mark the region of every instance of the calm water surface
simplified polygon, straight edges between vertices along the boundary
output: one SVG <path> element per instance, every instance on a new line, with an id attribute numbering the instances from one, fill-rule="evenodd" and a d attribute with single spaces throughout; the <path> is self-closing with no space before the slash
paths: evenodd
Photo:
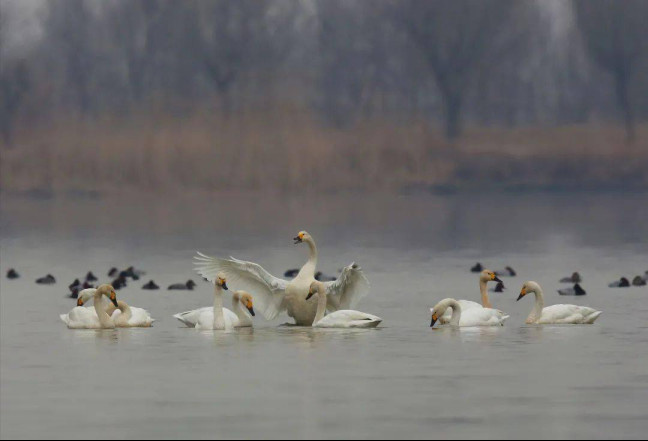
<path id="1" fill-rule="evenodd" d="M 107 438 L 119 437 L 206 438 L 390 437 L 406 438 L 643 438 L 648 432 L 648 288 L 607 289 L 610 280 L 643 273 L 648 267 L 648 207 L 646 195 L 484 195 L 472 197 L 373 197 L 259 198 L 237 195 L 204 198 L 196 197 L 32 200 L 3 195 L 1 207 L 0 356 L 0 437 Z M 307 249 L 292 245 L 291 238 L 301 229 L 309 229 L 320 245 L 320 269 L 332 274 L 353 260 L 361 264 L 372 284 L 372 293 L 358 308 L 384 317 L 384 326 L 375 330 L 319 330 L 281 327 L 287 316 L 270 323 L 257 316 L 254 331 L 203 332 L 182 328 L 171 314 L 212 303 L 212 289 L 201 280 L 195 292 L 141 291 L 140 286 L 151 278 L 163 286 L 193 277 L 191 260 L 194 250 L 257 261 L 276 275 L 305 261 Z M 67 284 L 90 269 L 105 278 L 108 267 L 132 265 L 147 271 L 146 277 L 118 293 L 121 299 L 150 310 L 156 321 L 154 328 L 71 332 L 57 318 L 75 305 L 65 296 Z M 430 329 L 428 308 L 444 297 L 478 299 L 477 277 L 466 270 L 478 260 L 497 270 L 511 264 L 520 275 L 507 280 L 508 292 L 492 295 L 493 303 L 513 316 L 503 329 Z M 595 326 L 529 327 L 523 323 L 533 304 L 532 299 L 515 302 L 521 284 L 530 278 L 543 284 L 549 304 L 563 302 L 585 304 L 605 311 Z M 580 270 L 588 295 L 582 298 L 559 298 L 557 279 Z M 55 286 L 37 286 L 32 281 L 50 272 L 60 280 Z M 16 267 L 23 277 L 13 282 L 3 277 L 9 267 Z"/>

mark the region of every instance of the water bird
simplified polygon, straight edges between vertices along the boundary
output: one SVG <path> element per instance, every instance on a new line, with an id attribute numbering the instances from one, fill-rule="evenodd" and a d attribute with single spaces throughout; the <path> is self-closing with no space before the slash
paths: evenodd
<path id="1" fill-rule="evenodd" d="M 115 279 L 113 280 L 111 284 L 114 288 L 114 289 L 119 290 L 127 286 L 127 280 L 124 276 L 120 275 Z"/>
<path id="2" fill-rule="evenodd" d="M 86 274 L 85 279 L 88 282 L 93 282 L 98 280 L 98 278 L 91 272 L 93 271 L 90 271 Z"/>
<path id="3" fill-rule="evenodd" d="M 496 271 L 495 272 L 497 276 L 510 277 L 515 277 L 517 274 L 515 270 L 511 267 L 510 266 L 506 266 L 504 270 L 500 270 Z"/>
<path id="4" fill-rule="evenodd" d="M 449 325 L 455 327 L 481 327 L 504 326 L 506 320 L 510 317 L 501 311 L 490 308 L 472 308 L 464 311 L 459 301 L 451 298 L 447 298 L 438 303 L 435 307 L 430 310 L 432 317 L 430 327 L 433 327 L 441 318 L 450 313 Z"/>
<path id="5" fill-rule="evenodd" d="M 196 285 L 194 281 L 193 280 L 189 280 L 185 283 L 178 283 L 168 286 L 168 290 L 193 290 Z"/>
<path id="6" fill-rule="evenodd" d="M 630 281 L 625 277 L 620 277 L 622 278 L 617 281 L 615 281 L 609 284 L 608 287 L 613 288 L 623 288 L 630 287 L 631 285 Z"/>
<path id="7" fill-rule="evenodd" d="M 82 285 L 82 289 L 96 288 L 95 287 L 92 283 L 91 283 L 88 281 L 84 281 L 84 283 Z"/>
<path id="8" fill-rule="evenodd" d="M 477 262 L 470 270 L 472 272 L 478 273 L 483 271 L 484 269 L 483 265 L 481 263 Z"/>
<path id="9" fill-rule="evenodd" d="M 318 252 L 313 236 L 302 230 L 294 239 L 294 244 L 307 244 L 309 249 L 309 257 L 296 278 L 290 281 L 274 277 L 259 265 L 255 263 L 242 261 L 234 258 L 227 259 L 215 258 L 199 253 L 195 256 L 196 271 L 202 276 L 214 282 L 218 273 L 226 277 L 235 279 L 242 289 L 248 290 L 253 294 L 261 312 L 267 320 L 272 320 L 280 313 L 286 311 L 298 326 L 311 326 L 315 317 L 317 308 L 316 302 L 306 301 L 310 285 L 314 281 L 318 259 Z M 328 290 L 328 310 L 351 309 L 369 292 L 369 284 L 360 267 L 356 263 L 346 266 L 335 281 L 326 282 Z"/>
<path id="10" fill-rule="evenodd" d="M 79 292 L 79 297 L 77 301 L 77 307 L 73 308 L 69 313 L 60 315 L 61 320 L 71 329 L 112 329 L 116 327 L 115 322 L 108 313 L 108 305 L 103 300 L 104 296 L 110 300 L 114 307 L 118 307 L 117 298 L 114 288 L 110 285 L 102 285 L 97 288 L 92 288 Z M 84 308 L 83 306 L 92 297 L 95 308 Z"/>
<path id="11" fill-rule="evenodd" d="M 574 288 L 568 288 L 560 289 L 559 288 L 558 293 L 563 296 L 582 296 L 587 294 L 585 290 L 582 288 L 580 284 L 576 283 L 573 287 Z"/>
<path id="12" fill-rule="evenodd" d="M 320 328 L 375 328 L 382 322 L 381 318 L 376 316 L 353 310 L 338 310 L 325 315 L 327 307 L 327 296 L 328 288 L 323 282 L 317 281 L 312 281 L 306 300 L 310 300 L 311 296 L 318 295 L 317 311 L 312 326 Z"/>
<path id="13" fill-rule="evenodd" d="M 20 277 L 20 276 L 16 270 L 12 268 L 8 270 L 6 276 L 9 279 L 16 279 Z"/>
<path id="14" fill-rule="evenodd" d="M 56 279 L 51 274 L 47 274 L 46 276 L 39 278 L 36 281 L 37 284 L 52 284 L 56 283 Z"/>
<path id="15" fill-rule="evenodd" d="M 634 286 L 645 286 L 647 285 L 647 281 L 644 278 L 640 276 L 637 276 L 633 279 L 632 284 Z"/>
<path id="16" fill-rule="evenodd" d="M 142 286 L 142 289 L 147 290 L 158 290 L 159 288 L 159 286 L 152 280 L 149 281 L 149 282 Z"/>
<path id="17" fill-rule="evenodd" d="M 109 270 L 108 274 L 108 277 L 114 277 L 118 275 L 119 271 L 117 268 L 113 267 Z"/>
<path id="18" fill-rule="evenodd" d="M 81 288 L 80 286 L 76 286 L 74 287 L 70 287 L 70 293 L 68 296 L 68 297 L 73 299 L 77 299 Z"/>
<path id="19" fill-rule="evenodd" d="M 479 274 L 479 285 L 481 297 L 481 304 L 473 301 L 465 300 L 460 300 L 457 302 L 461 305 L 463 312 L 473 309 L 481 309 L 485 308 L 492 309 L 492 305 L 489 298 L 487 288 L 488 282 L 494 281 L 499 283 L 503 283 L 493 271 L 485 269 Z M 445 315 L 440 316 L 441 324 L 448 324 L 451 319 L 452 313 L 451 309 L 446 308 Z"/>
<path id="20" fill-rule="evenodd" d="M 198 309 L 177 314 L 173 316 L 188 327 L 205 330 L 227 330 L 235 328 L 249 327 L 253 326 L 252 319 L 255 315 L 252 296 L 248 293 L 244 291 L 237 291 L 233 292 L 232 310 L 223 307 L 223 291 L 229 290 L 224 275 L 218 275 L 214 285 L 214 301 L 213 306 Z"/>
<path id="21" fill-rule="evenodd" d="M 71 290 L 76 287 L 80 287 L 81 285 L 81 283 L 79 279 L 77 278 L 78 279 L 74 279 L 74 281 L 68 286 L 70 290 Z"/>
<path id="22" fill-rule="evenodd" d="M 489 291 L 499 293 L 503 293 L 506 288 L 503 282 L 498 282 L 495 288 L 493 288 Z"/>
<path id="23" fill-rule="evenodd" d="M 321 271 L 317 271 L 314 276 L 315 280 L 320 281 L 332 281 L 336 280 L 336 278 L 325 274 Z M 290 278 L 294 278 L 298 275 L 300 270 L 298 269 L 290 269 L 284 272 L 284 276 Z"/>
<path id="24" fill-rule="evenodd" d="M 578 272 L 574 272 L 571 276 L 560 279 L 560 283 L 580 283 L 582 282 L 582 278 L 581 276 Z"/>
<path id="25" fill-rule="evenodd" d="M 536 302 L 531 312 L 526 321 L 527 324 L 592 324 L 603 313 L 589 307 L 565 304 L 554 305 L 547 307 L 544 306 L 545 302 L 542 288 L 537 282 L 529 281 L 522 286 L 518 300 L 520 300 L 530 293 L 535 294 Z"/>

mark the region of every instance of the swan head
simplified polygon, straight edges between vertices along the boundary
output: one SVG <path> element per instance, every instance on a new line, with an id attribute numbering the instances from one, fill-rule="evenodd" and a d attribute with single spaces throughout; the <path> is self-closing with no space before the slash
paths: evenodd
<path id="1" fill-rule="evenodd" d="M 452 304 L 457 302 L 453 299 L 448 298 L 441 301 L 433 308 L 431 310 L 432 317 L 430 327 L 434 327 L 434 326 L 439 319 L 441 317 L 445 314 L 447 310 Z"/>
<path id="2" fill-rule="evenodd" d="M 253 305 L 253 298 L 251 294 L 247 292 L 243 291 L 239 291 L 235 293 L 235 297 L 237 297 L 239 302 L 246 308 L 253 317 L 255 316 L 255 313 Z"/>
<path id="3" fill-rule="evenodd" d="M 530 281 L 526 281 L 523 285 L 521 289 L 520 294 L 517 300 L 518 301 L 520 300 L 528 294 L 531 293 L 538 294 L 541 290 L 540 285 L 536 282 Z"/>
<path id="4" fill-rule="evenodd" d="M 77 302 L 77 306 L 81 307 L 82 306 L 90 300 L 95 294 L 97 290 L 98 289 L 90 288 L 89 289 L 85 289 L 79 292 L 78 295 Z"/>
<path id="5" fill-rule="evenodd" d="M 228 287 L 226 282 L 226 278 L 221 274 L 219 274 L 216 278 L 215 282 L 216 286 L 221 288 L 225 290 L 228 290 Z"/>
<path id="6" fill-rule="evenodd" d="M 294 239 L 294 244 L 298 244 L 303 243 L 303 242 L 312 240 L 312 237 L 308 232 L 304 231 L 300 231 L 296 237 Z"/>
<path id="7" fill-rule="evenodd" d="M 490 281 L 494 281 L 499 283 L 502 282 L 497 276 L 495 272 L 491 271 L 492 270 L 484 269 L 480 274 L 480 281 L 485 283 Z"/>
<path id="8" fill-rule="evenodd" d="M 307 294 L 306 300 L 308 300 L 316 294 L 318 294 L 323 291 L 319 291 L 325 286 L 321 282 L 317 281 L 313 281 L 310 286 L 309 289 L 308 296 Z"/>
<path id="9" fill-rule="evenodd" d="M 113 286 L 108 284 L 103 284 L 98 287 L 96 293 L 100 295 L 104 295 L 109 298 L 115 307 L 119 307 L 115 290 Z"/>

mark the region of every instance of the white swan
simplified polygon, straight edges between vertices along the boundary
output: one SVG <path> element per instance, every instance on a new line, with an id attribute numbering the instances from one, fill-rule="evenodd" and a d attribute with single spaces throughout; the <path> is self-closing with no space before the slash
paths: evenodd
<path id="1" fill-rule="evenodd" d="M 295 278 L 290 282 L 273 276 L 256 263 L 242 261 L 233 258 L 227 259 L 213 258 L 200 253 L 196 257 L 196 272 L 213 283 L 220 273 L 233 283 L 252 293 L 257 307 L 268 321 L 285 311 L 299 326 L 312 326 L 317 310 L 317 302 L 306 300 L 311 284 L 315 279 L 318 256 L 317 248 L 314 240 L 309 233 L 302 231 L 294 239 L 296 244 L 306 243 L 310 251 L 308 259 Z M 369 290 L 369 284 L 361 269 L 354 263 L 344 268 L 338 279 L 334 281 L 326 282 L 328 297 L 327 310 L 353 309 Z"/>
<path id="2" fill-rule="evenodd" d="M 252 297 L 249 293 L 242 291 L 237 291 L 233 292 L 233 308 L 234 312 L 223 307 L 223 290 L 228 290 L 226 279 L 222 276 L 217 276 L 214 293 L 214 303 L 213 307 L 206 307 L 174 315 L 174 317 L 189 327 L 193 327 L 198 329 L 228 330 L 234 328 L 253 327 L 252 318 L 255 314 L 253 304 Z"/>
<path id="3" fill-rule="evenodd" d="M 71 329 L 111 329 L 116 327 L 115 323 L 107 312 L 108 306 L 103 300 L 103 296 L 108 297 L 115 307 L 119 307 L 114 288 L 110 285 L 103 284 L 97 288 L 86 289 L 80 292 L 77 302 L 77 307 L 74 308 L 67 314 L 60 315 L 61 320 Z M 90 298 L 94 298 L 94 309 L 84 308 L 83 305 Z"/>
<path id="4" fill-rule="evenodd" d="M 518 297 L 518 301 L 524 297 L 529 293 L 534 293 L 536 298 L 536 303 L 531 313 L 526 320 L 526 324 L 593 324 L 603 312 L 587 307 L 565 304 L 560 304 L 547 307 L 544 307 L 544 297 L 542 289 L 537 282 L 529 281 L 524 284 Z"/>
<path id="5" fill-rule="evenodd" d="M 473 301 L 465 300 L 458 300 L 458 302 L 461 306 L 463 312 L 467 311 L 474 308 L 493 308 L 489 298 L 487 287 L 488 282 L 492 281 L 500 283 L 503 282 L 498 277 L 495 272 L 486 269 L 481 271 L 479 277 L 479 285 L 481 296 L 481 304 Z M 451 319 L 452 311 L 451 309 L 447 309 L 445 313 L 441 315 L 439 320 L 441 324 L 449 324 Z"/>
<path id="6" fill-rule="evenodd" d="M 500 311 L 490 308 L 473 308 L 463 311 L 461 303 L 454 299 L 449 298 L 443 300 L 430 310 L 432 314 L 431 328 L 449 310 L 451 314 L 451 318 L 449 322 L 449 326 L 462 327 L 475 327 L 498 326 L 503 326 L 505 322 L 509 317 Z"/>
<path id="7" fill-rule="evenodd" d="M 130 307 L 125 301 L 117 300 L 117 306 L 114 304 L 107 304 L 102 297 L 99 301 L 102 304 L 99 306 L 111 319 L 116 327 L 150 327 L 154 321 L 147 310 L 135 307 Z M 82 307 L 95 296 L 96 289 L 87 289 L 80 292 L 77 301 L 77 307 L 70 311 L 70 313 L 60 316 L 65 323 L 73 322 L 76 327 L 89 328 L 93 329 L 100 328 L 99 323 L 99 318 L 95 309 Z"/>
<path id="8" fill-rule="evenodd" d="M 119 300 L 116 307 L 112 304 L 108 307 L 107 312 L 111 317 L 114 322 L 116 327 L 151 327 L 154 321 L 148 311 L 142 308 L 134 307 L 130 307 L 126 302 Z"/>
<path id="9" fill-rule="evenodd" d="M 326 328 L 375 328 L 382 322 L 381 318 L 376 316 L 353 310 L 339 310 L 332 312 L 325 316 L 327 305 L 327 297 L 330 289 L 324 282 L 315 281 L 310 284 L 307 300 L 316 294 L 318 295 L 317 308 L 316 315 L 312 325 L 313 327 Z"/>

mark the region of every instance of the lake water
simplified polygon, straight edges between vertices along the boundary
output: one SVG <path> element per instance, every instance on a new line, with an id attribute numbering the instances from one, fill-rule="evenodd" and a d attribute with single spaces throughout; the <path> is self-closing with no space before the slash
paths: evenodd
<path id="1" fill-rule="evenodd" d="M 473 196 L 323 196 L 289 199 L 243 195 L 36 200 L 3 195 L 1 207 L 0 356 L 0 438 L 64 438 L 335 438 L 644 438 L 648 432 L 648 288 L 608 289 L 607 283 L 622 276 L 634 276 L 648 270 L 648 200 L 645 194 L 500 195 L 487 193 Z M 170 316 L 175 313 L 212 303 L 212 289 L 192 272 L 193 251 L 254 260 L 276 275 L 305 261 L 307 249 L 292 244 L 292 236 L 305 228 L 319 241 L 321 269 L 331 274 L 352 261 L 360 263 L 372 284 L 372 292 L 357 309 L 384 317 L 384 324 L 376 330 L 320 330 L 280 327 L 287 317 L 269 323 L 257 316 L 254 331 L 204 332 L 184 328 Z M 117 294 L 132 305 L 147 308 L 157 320 L 153 328 L 94 331 L 69 331 L 57 316 L 72 309 L 74 301 L 65 297 L 69 282 L 91 270 L 105 278 L 108 267 L 133 265 L 148 271 L 145 277 Z M 517 278 L 507 278 L 508 292 L 490 295 L 495 306 L 512 315 L 505 328 L 493 329 L 429 329 L 429 308 L 445 296 L 478 300 L 477 276 L 467 271 L 477 260 L 496 270 L 511 264 L 518 272 Z M 522 282 L 531 279 L 543 284 L 548 304 L 564 302 L 589 305 L 605 312 L 594 326 L 527 327 L 523 322 L 534 304 L 531 297 L 515 302 Z M 580 270 L 588 296 L 576 298 L 558 297 L 558 278 Z M 152 278 L 162 286 L 192 278 L 199 283 L 195 292 L 143 291 L 139 287 Z M 38 286 L 33 280 L 49 272 L 58 277 L 56 286 Z M 13 282 L 4 277 L 9 267 L 15 267 L 23 277 Z"/>

